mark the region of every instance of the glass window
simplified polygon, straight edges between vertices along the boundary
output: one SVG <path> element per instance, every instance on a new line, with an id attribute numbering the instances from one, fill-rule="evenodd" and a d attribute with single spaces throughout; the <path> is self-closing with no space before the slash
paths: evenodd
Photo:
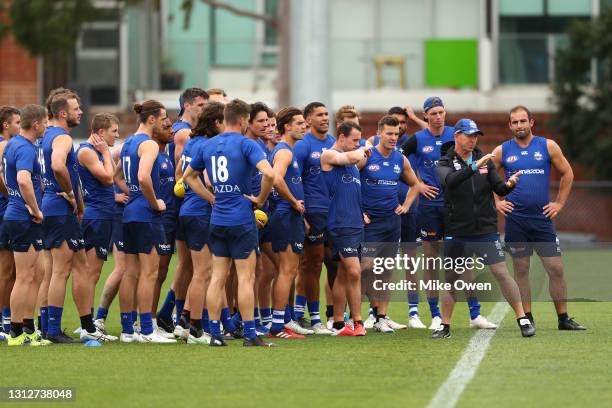
<path id="1" fill-rule="evenodd" d="M 591 16 L 591 0 L 547 0 L 548 8 L 548 14 L 552 16 Z"/>
<path id="2" fill-rule="evenodd" d="M 507 16 L 536 16 L 544 14 L 544 0 L 500 0 L 500 15 Z"/>

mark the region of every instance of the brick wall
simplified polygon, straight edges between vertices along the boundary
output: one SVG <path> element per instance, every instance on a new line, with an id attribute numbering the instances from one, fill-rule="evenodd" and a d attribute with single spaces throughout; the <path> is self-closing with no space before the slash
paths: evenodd
<path id="1" fill-rule="evenodd" d="M 19 45 L 11 34 L 9 33 L 0 40 L 0 105 L 11 105 L 19 107 L 29 103 L 40 103 L 40 98 L 38 92 L 38 66 L 37 59 L 31 56 L 28 51 Z"/>

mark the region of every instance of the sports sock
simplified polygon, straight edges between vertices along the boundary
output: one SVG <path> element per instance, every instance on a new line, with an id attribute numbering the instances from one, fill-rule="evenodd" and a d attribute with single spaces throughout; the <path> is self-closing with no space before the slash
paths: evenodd
<path id="1" fill-rule="evenodd" d="M 11 322 L 10 325 L 9 329 L 9 333 L 12 333 L 13 337 L 17 337 L 21 335 L 23 332 L 23 323 Z"/>
<path id="2" fill-rule="evenodd" d="M 190 310 L 183 308 L 183 309 L 180 316 L 178 324 L 179 325 L 186 329 L 189 327 L 190 315 Z"/>
<path id="3" fill-rule="evenodd" d="M 145 335 L 149 335 L 153 333 L 152 317 L 152 313 L 151 312 L 147 312 L 145 313 L 140 313 L 140 315 L 141 333 Z"/>
<path id="4" fill-rule="evenodd" d="M 272 321 L 272 309 L 270 308 L 260 308 L 261 315 L 261 319 L 262 325 L 266 325 Z"/>
<path id="5" fill-rule="evenodd" d="M 295 299 L 294 314 L 296 320 L 299 320 L 303 318 L 305 313 L 305 307 L 307 302 L 307 298 L 305 296 L 301 295 L 296 295 Z"/>
<path id="6" fill-rule="evenodd" d="M 34 320 L 32 319 L 25 319 L 24 317 L 23 322 L 23 327 L 25 331 L 27 328 L 27 334 L 31 334 L 34 333 L 35 329 L 34 324 Z"/>
<path id="7" fill-rule="evenodd" d="M 203 331 L 202 326 L 202 319 L 190 319 L 190 334 L 194 337 L 199 337 L 201 336 Z"/>
<path id="8" fill-rule="evenodd" d="M 170 320 L 175 306 L 175 293 L 173 289 L 169 289 L 165 298 L 163 304 L 161 308 L 158 312 L 158 316 L 159 316 L 166 320 Z"/>
<path id="9" fill-rule="evenodd" d="M 135 310 L 134 310 L 131 312 L 132 316 L 132 322 L 135 323 L 137 322 L 138 318 L 138 312 Z"/>
<path id="10" fill-rule="evenodd" d="M 322 323 L 321 322 L 319 311 L 319 302 L 318 300 L 316 301 L 311 301 L 307 303 L 310 316 L 311 326 L 313 326 L 318 323 Z"/>
<path id="11" fill-rule="evenodd" d="M 202 328 L 206 333 L 210 333 L 210 324 L 208 311 L 205 307 L 202 312 Z"/>
<path id="12" fill-rule="evenodd" d="M 221 321 L 219 320 L 210 320 L 210 324 L 211 336 L 213 337 L 220 338 L 221 336 Z"/>
<path id="13" fill-rule="evenodd" d="M 344 321 L 336 322 L 334 320 L 333 327 L 333 328 L 337 330 L 341 330 L 345 325 Z"/>
<path id="14" fill-rule="evenodd" d="M 232 319 L 231 319 L 234 326 L 234 327 L 239 328 L 242 322 L 242 317 L 240 313 L 241 312 L 236 312 L 232 317 Z"/>
<path id="15" fill-rule="evenodd" d="M 11 315 L 11 311 L 10 307 L 6 307 L 2 309 L 2 323 L 3 329 L 7 334 L 10 330 Z"/>
<path id="16" fill-rule="evenodd" d="M 122 328 L 122 333 L 129 334 L 134 334 L 133 324 L 132 313 L 130 312 L 126 312 L 124 313 L 120 313 L 121 322 Z"/>
<path id="17" fill-rule="evenodd" d="M 97 310 L 96 319 L 106 319 L 106 318 L 108 314 L 108 309 L 101 306 L 99 306 Z"/>
<path id="18" fill-rule="evenodd" d="M 286 310 L 281 309 L 274 309 L 272 318 L 272 322 L 271 333 L 276 334 L 284 329 Z"/>
<path id="19" fill-rule="evenodd" d="M 261 324 L 259 316 L 259 309 L 260 308 L 256 307 L 254 309 L 254 318 L 256 326 L 261 326 Z"/>
<path id="20" fill-rule="evenodd" d="M 292 319 L 293 321 L 293 314 L 292 312 L 293 308 L 291 305 L 287 304 L 285 307 L 285 312 L 284 323 L 289 323 Z"/>
<path id="21" fill-rule="evenodd" d="M 97 330 L 93 324 L 92 315 L 90 314 L 86 314 L 88 315 L 80 316 L 81 328 L 89 333 L 93 333 Z"/>
<path id="22" fill-rule="evenodd" d="M 61 334 L 61 321 L 62 319 L 63 307 L 48 306 L 48 321 L 49 319 L 48 328 L 48 336 L 57 336 Z"/>
<path id="23" fill-rule="evenodd" d="M 469 307 L 470 319 L 472 320 L 476 318 L 480 315 L 480 304 L 477 298 L 475 297 L 468 297 L 467 302 Z"/>
<path id="24" fill-rule="evenodd" d="M 244 337 L 247 339 L 254 339 L 256 336 L 255 325 L 255 321 L 253 320 L 244 320 L 243 323 L 244 333 Z"/>
<path id="25" fill-rule="evenodd" d="M 428 297 L 427 299 L 429 306 L 432 318 L 437 317 L 441 317 L 441 316 L 438 304 L 438 297 Z"/>
<path id="26" fill-rule="evenodd" d="M 377 314 L 376 317 L 376 322 L 379 322 L 380 320 L 384 320 L 386 316 L 385 315 Z"/>
<path id="27" fill-rule="evenodd" d="M 409 317 L 416 315 L 418 315 L 419 296 L 418 292 L 409 292 L 408 295 L 409 313 Z"/>
<path id="28" fill-rule="evenodd" d="M 48 322 L 49 324 L 48 317 L 48 309 L 45 305 L 44 307 L 40 307 L 40 328 L 42 335 L 46 335 L 48 331 Z"/>
<path id="29" fill-rule="evenodd" d="M 558 321 L 561 322 L 567 321 L 569 318 L 568 314 L 566 313 L 560 313 L 562 314 L 558 314 Z"/>
<path id="30" fill-rule="evenodd" d="M 231 318 L 230 317 L 230 311 L 228 307 L 222 309 L 221 314 L 221 321 L 225 330 L 230 332 L 234 332 L 236 330 L 236 326 L 233 323 Z M 211 329 L 212 331 L 212 327 L 211 325 Z"/>
<path id="31" fill-rule="evenodd" d="M 326 305 L 326 317 L 328 320 L 333 317 L 333 305 Z"/>
<path id="32" fill-rule="evenodd" d="M 176 299 L 175 302 L 176 314 L 176 318 L 175 325 L 178 325 L 182 314 L 183 308 L 184 310 L 185 300 L 183 299 Z"/>

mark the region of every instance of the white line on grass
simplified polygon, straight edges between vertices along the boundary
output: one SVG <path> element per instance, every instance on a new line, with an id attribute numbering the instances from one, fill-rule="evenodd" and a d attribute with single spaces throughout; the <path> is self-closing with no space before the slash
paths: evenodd
<path id="1" fill-rule="evenodd" d="M 427 407 L 429 408 L 451 408 L 455 406 L 464 390 L 473 378 L 480 364 L 484 357 L 496 330 L 478 330 L 471 339 L 468 345 L 457 364 L 446 380 L 439 388 Z M 498 325 L 503 319 L 510 308 L 506 302 L 497 302 L 487 319 Z"/>

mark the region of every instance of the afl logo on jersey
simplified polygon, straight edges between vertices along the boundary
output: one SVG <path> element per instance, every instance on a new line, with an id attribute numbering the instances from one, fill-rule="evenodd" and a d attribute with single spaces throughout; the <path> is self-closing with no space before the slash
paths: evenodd
<path id="1" fill-rule="evenodd" d="M 376 171 L 380 170 L 380 166 L 376 164 L 372 164 L 368 166 L 368 170 L 372 171 Z"/>
<path id="2" fill-rule="evenodd" d="M 312 152 L 310 156 L 313 159 L 319 159 L 321 156 L 321 152 Z"/>
<path id="3" fill-rule="evenodd" d="M 543 159 L 543 155 L 538 151 L 537 150 L 534 154 L 534 160 L 538 160 L 539 161 Z"/>
<path id="4" fill-rule="evenodd" d="M 422 148 L 423 153 L 429 153 L 433 152 L 434 149 L 433 146 L 429 146 L 431 145 L 423 147 L 423 150 Z"/>
<path id="5" fill-rule="evenodd" d="M 515 155 L 507 157 L 506 162 L 507 163 L 512 163 L 517 161 L 518 160 L 518 156 Z"/>

